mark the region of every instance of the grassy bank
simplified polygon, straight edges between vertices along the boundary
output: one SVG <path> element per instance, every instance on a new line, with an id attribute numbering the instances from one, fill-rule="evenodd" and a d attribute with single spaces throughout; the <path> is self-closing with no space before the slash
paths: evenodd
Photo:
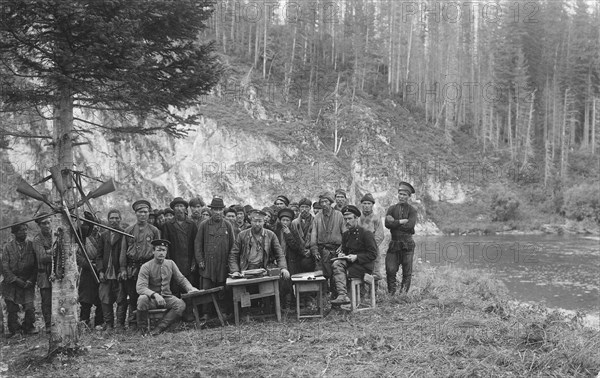
<path id="1" fill-rule="evenodd" d="M 285 314 L 282 324 L 272 320 L 244 322 L 242 326 L 213 327 L 201 330 L 187 329 L 154 337 L 146 337 L 95 331 L 86 331 L 81 339 L 85 352 L 79 357 L 58 356 L 51 361 L 43 359 L 48 342 L 45 336 L 3 340 L 0 375 L 54 377 L 81 376 L 113 377 L 129 376 L 361 376 L 595 376 L 600 370 L 600 332 L 583 326 L 580 315 L 570 319 L 563 315 L 540 308 L 511 305 L 502 284 L 480 272 L 445 268 L 437 269 L 419 263 L 410 294 L 391 298 L 383 291 L 378 292 L 378 308 L 353 314 L 340 310 L 331 310 L 324 319 L 296 322 L 294 314 Z"/>

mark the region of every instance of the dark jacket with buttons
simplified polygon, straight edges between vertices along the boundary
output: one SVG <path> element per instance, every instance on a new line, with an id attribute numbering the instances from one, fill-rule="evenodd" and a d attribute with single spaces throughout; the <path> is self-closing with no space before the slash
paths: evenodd
<path id="1" fill-rule="evenodd" d="M 348 278 L 362 278 L 363 274 L 367 273 L 371 274 L 373 272 L 374 262 L 378 254 L 378 249 L 374 234 L 371 232 L 359 226 L 345 231 L 342 235 L 342 252 L 346 255 L 357 255 L 357 260 L 348 267 Z"/>

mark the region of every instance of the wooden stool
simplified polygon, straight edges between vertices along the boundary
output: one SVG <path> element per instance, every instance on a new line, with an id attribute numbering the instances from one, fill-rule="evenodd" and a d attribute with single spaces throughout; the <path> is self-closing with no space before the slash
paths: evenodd
<path id="1" fill-rule="evenodd" d="M 303 277 L 292 277 L 292 282 L 295 288 L 296 300 L 296 308 L 297 320 L 300 320 L 302 318 L 312 318 L 323 317 L 323 297 L 322 299 L 323 284 L 326 280 L 324 276 L 307 278 Z M 304 292 L 318 292 L 318 299 L 319 315 L 300 315 L 300 293 Z"/>
<path id="2" fill-rule="evenodd" d="M 147 326 L 149 332 L 151 328 L 151 320 L 162 320 L 167 311 L 167 309 L 162 308 L 164 309 L 154 309 L 148 310 L 147 321 Z"/>
<path id="3" fill-rule="evenodd" d="M 365 274 L 363 279 L 356 278 L 352 278 L 350 283 L 351 301 L 351 311 L 358 311 L 376 307 L 376 287 L 375 280 L 373 276 L 369 274 Z M 368 284 L 370 287 L 370 306 L 366 308 L 359 309 L 361 302 L 361 295 L 360 290 L 362 284 Z"/>
<path id="4" fill-rule="evenodd" d="M 223 316 L 220 310 L 216 296 L 220 291 L 224 290 L 224 286 L 214 288 L 187 293 L 181 295 L 181 299 L 187 299 L 192 308 L 196 322 L 197 327 L 200 328 L 202 324 L 201 323 L 198 310 L 198 305 L 212 303 L 214 307 L 222 326 L 225 326 Z"/>

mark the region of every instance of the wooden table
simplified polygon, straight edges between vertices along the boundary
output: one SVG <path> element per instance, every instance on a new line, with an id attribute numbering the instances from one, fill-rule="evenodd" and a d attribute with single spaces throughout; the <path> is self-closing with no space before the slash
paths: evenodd
<path id="1" fill-rule="evenodd" d="M 203 304 L 213 303 L 214 307 L 222 326 L 224 326 L 224 320 L 217 301 L 216 295 L 225 288 L 223 286 L 214 288 L 187 293 L 181 295 L 182 299 L 187 300 L 191 303 L 197 327 L 200 328 L 202 324 L 201 324 L 197 306 Z"/>
<path id="2" fill-rule="evenodd" d="M 296 293 L 296 306 L 297 320 L 300 320 L 302 318 L 310 318 L 323 317 L 323 301 L 322 292 L 323 284 L 326 280 L 324 276 L 314 277 L 292 277 L 292 282 L 295 287 Z M 318 292 L 318 297 L 319 315 L 300 315 L 300 292 Z"/>
<path id="3" fill-rule="evenodd" d="M 279 276 L 266 276 L 264 277 L 247 279 L 245 278 L 231 279 L 233 278 L 227 278 L 226 285 L 232 287 L 233 293 L 233 300 L 235 320 L 235 324 L 239 325 L 239 311 L 238 302 L 243 307 L 250 307 L 250 301 L 253 299 L 275 296 L 275 309 L 278 322 L 281 322 L 281 313 L 279 291 Z"/>

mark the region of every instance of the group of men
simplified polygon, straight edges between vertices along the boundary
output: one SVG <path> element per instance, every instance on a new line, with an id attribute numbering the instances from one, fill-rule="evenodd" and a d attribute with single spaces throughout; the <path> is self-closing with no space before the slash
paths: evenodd
<path id="1" fill-rule="evenodd" d="M 332 306 L 349 303 L 346 286 L 347 278 L 362 278 L 365 273 L 373 274 L 378 280 L 382 264 L 379 251 L 384 238 L 384 226 L 392 232 L 385 260 L 388 292 L 393 295 L 397 291 L 396 274 L 402 266 L 401 291 L 408 292 L 411 282 L 414 247 L 413 235 L 418 212 L 407 201 L 415 191 L 408 182 L 400 182 L 398 189 L 398 203 L 388 209 L 383 224 L 373 211 L 375 200 L 369 192 L 360 199 L 360 208 L 348 203 L 346 192 L 340 188 L 333 194 L 324 192 L 315 203 L 306 198 L 292 204 L 284 194 L 277 197 L 272 206 L 259 209 L 241 205 L 225 206 L 222 198 L 215 196 L 207 207 L 201 198 L 193 198 L 189 202 L 180 197 L 173 199 L 166 210 L 154 212 L 149 202 L 142 199 L 131 204 L 136 218 L 135 224 L 123 228 L 121 211 L 113 208 L 107 212 L 108 227 L 102 231 L 85 222 L 88 228 L 80 231 L 89 260 L 79 251 L 78 262 L 80 266 L 79 297 L 81 305 L 81 320 L 89 322 L 92 305 L 96 306 L 95 325 L 107 328 L 144 327 L 148 309 L 165 307 L 168 311 L 153 333 L 160 333 L 183 315 L 185 321 L 194 320 L 191 310 L 180 297 L 182 293 L 225 285 L 226 277 L 241 277 L 246 270 L 277 267 L 281 270 L 280 284 L 283 307 L 292 309 L 293 293 L 290 277 L 296 273 L 319 271 L 328 279 L 327 286 Z M 7 306 L 9 335 L 20 332 L 35 333 L 33 301 L 35 283 L 39 287 L 46 330 L 51 328 L 51 275 L 53 267 L 53 236 L 49 218 L 37 217 L 40 232 L 30 241 L 27 237 L 27 224 L 11 228 L 14 237 L 3 249 L 0 261 L 4 278 L 2 292 Z M 232 310 L 232 301 L 226 289 L 221 301 L 226 313 Z M 22 325 L 18 323 L 17 313 L 21 305 L 26 314 Z M 211 316 L 207 308 L 202 314 L 205 320 Z M 96 271 L 99 283 L 93 278 Z"/>

